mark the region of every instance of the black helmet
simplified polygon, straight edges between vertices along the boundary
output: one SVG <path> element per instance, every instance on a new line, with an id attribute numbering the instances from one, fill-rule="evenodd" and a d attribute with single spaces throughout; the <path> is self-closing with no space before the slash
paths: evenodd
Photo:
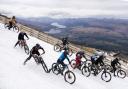
<path id="1" fill-rule="evenodd" d="M 14 19 L 15 19 L 15 16 L 11 17 Z"/>
<path id="2" fill-rule="evenodd" d="M 40 47 L 40 43 L 39 45 L 37 42 L 36 47 Z"/>
<path id="3" fill-rule="evenodd" d="M 117 58 L 114 60 L 119 61 L 119 59 Z"/>

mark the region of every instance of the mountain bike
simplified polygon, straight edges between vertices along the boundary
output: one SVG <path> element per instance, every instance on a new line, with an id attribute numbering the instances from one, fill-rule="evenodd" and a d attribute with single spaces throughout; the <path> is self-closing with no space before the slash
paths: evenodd
<path id="1" fill-rule="evenodd" d="M 93 64 L 94 65 L 88 66 L 84 66 L 81 71 L 83 75 L 86 75 L 84 76 L 89 77 L 91 73 L 95 75 L 95 76 L 101 73 L 102 71 L 101 78 L 102 80 L 106 82 L 109 82 L 111 80 L 111 76 L 110 72 L 107 71 L 108 67 L 108 65 L 106 65 L 106 64 L 101 67 L 99 67 Z"/>
<path id="2" fill-rule="evenodd" d="M 18 33 L 19 31 L 19 27 L 17 25 L 13 25 L 12 27 L 13 31 Z M 4 24 L 5 29 L 8 28 L 9 30 L 9 24 L 7 23 Z"/>
<path id="3" fill-rule="evenodd" d="M 54 45 L 54 51 L 59 52 L 61 52 L 63 50 L 68 50 L 69 54 L 69 56 L 72 56 L 73 52 L 73 50 L 69 48 L 68 44 L 64 46 L 63 45 L 63 44 L 58 42 L 58 43 Z"/>
<path id="4" fill-rule="evenodd" d="M 50 73 L 49 72 L 48 68 L 43 59 L 41 56 L 42 54 L 39 56 L 37 54 L 33 54 L 33 57 L 35 61 L 37 64 L 41 64 L 43 68 L 46 73 Z"/>
<path id="5" fill-rule="evenodd" d="M 116 67 L 116 71 L 115 72 L 117 76 L 117 77 L 122 78 L 122 79 L 126 77 L 126 73 L 121 67 L 121 65 L 117 65 Z M 111 68 L 109 70 L 112 74 L 114 70 L 113 71 L 112 65 Z"/>
<path id="6" fill-rule="evenodd" d="M 126 77 L 126 72 L 121 66 L 121 64 L 118 64 L 114 67 L 116 67 L 115 75 L 116 73 L 117 77 L 122 78 L 122 79 Z M 113 67 L 111 65 L 109 69 L 108 68 L 109 72 L 114 73 Z M 116 59 L 116 55 L 117 56 L 121 53 L 118 51 L 117 53 L 112 56 Z M 119 58 L 120 60 L 122 59 L 120 58 Z"/>
<path id="7" fill-rule="evenodd" d="M 20 40 L 19 42 L 19 46 L 22 48 L 23 47 L 26 54 L 29 54 L 29 48 L 25 40 Z"/>
<path id="8" fill-rule="evenodd" d="M 76 77 L 74 73 L 71 71 L 69 69 L 68 65 L 64 68 L 61 64 L 55 63 L 53 63 L 52 66 L 52 72 L 57 75 L 59 74 L 63 75 L 64 70 L 67 69 L 65 73 L 64 74 L 64 80 L 70 84 L 72 84 L 76 81 Z"/>

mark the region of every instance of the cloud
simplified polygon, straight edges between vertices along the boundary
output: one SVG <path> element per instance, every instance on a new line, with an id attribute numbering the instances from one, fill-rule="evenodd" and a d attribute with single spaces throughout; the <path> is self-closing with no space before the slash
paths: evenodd
<path id="1" fill-rule="evenodd" d="M 16 15 L 26 17 L 31 17 L 48 16 L 57 18 L 70 17 L 83 17 L 96 16 L 101 15 L 117 17 L 127 17 L 128 15 L 128 2 L 125 1 L 127 0 L 24 0 L 26 1 L 22 0 L 0 0 L 0 11 L 3 12 L 7 12 L 11 14 L 12 15 Z"/>

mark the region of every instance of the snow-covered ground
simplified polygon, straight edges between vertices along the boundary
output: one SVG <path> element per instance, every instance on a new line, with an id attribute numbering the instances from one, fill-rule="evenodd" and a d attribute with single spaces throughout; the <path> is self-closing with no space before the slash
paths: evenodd
<path id="1" fill-rule="evenodd" d="M 63 76 L 59 75 L 57 76 L 52 73 L 45 73 L 41 65 L 36 65 L 36 64 L 33 59 L 33 57 L 30 61 L 29 60 L 25 66 L 23 64 L 24 60 L 29 56 L 24 53 L 24 50 L 17 46 L 18 47 L 14 48 L 14 44 L 16 43 L 18 34 L 12 31 L 11 31 L 4 29 L 3 25 L 1 23 L 0 25 L 0 89 L 128 89 L 128 78 L 122 79 L 116 78 L 114 77 L 113 76 L 111 81 L 107 83 L 101 80 L 99 74 L 97 77 L 91 76 L 87 78 L 82 75 L 80 71 L 76 70 L 72 71 L 75 73 L 76 77 L 76 82 L 72 85 L 69 84 L 64 81 Z M 27 44 L 29 45 L 30 49 L 37 43 L 40 43 L 42 47 L 44 47 L 45 50 L 47 52 L 43 55 L 42 56 L 48 67 L 49 69 L 54 61 L 55 63 L 57 59 L 60 54 L 61 53 L 54 52 L 53 50 L 53 46 L 37 39 L 29 36 L 30 38 L 31 39 L 27 40 Z M 75 56 L 71 56 L 73 57 L 69 59 L 71 59 Z"/>

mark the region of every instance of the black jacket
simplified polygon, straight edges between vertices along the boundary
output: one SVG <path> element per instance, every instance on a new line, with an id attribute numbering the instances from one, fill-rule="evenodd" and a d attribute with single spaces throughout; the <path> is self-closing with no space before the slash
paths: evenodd
<path id="1" fill-rule="evenodd" d="M 25 37 L 29 38 L 26 33 L 22 32 L 20 32 L 18 36 L 18 40 L 24 40 L 24 36 L 27 36 Z"/>

